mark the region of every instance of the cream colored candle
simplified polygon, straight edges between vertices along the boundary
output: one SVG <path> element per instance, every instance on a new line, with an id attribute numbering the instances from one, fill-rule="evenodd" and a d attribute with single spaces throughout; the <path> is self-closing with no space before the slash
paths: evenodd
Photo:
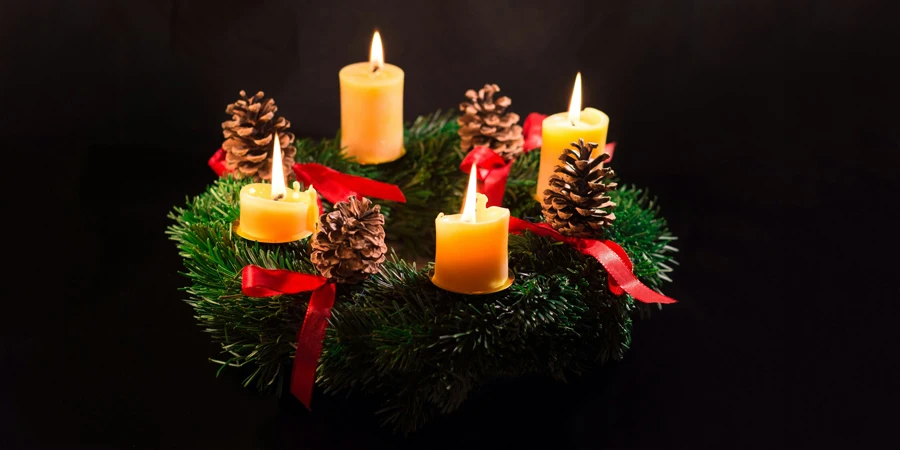
<path id="1" fill-rule="evenodd" d="M 294 182 L 292 190 L 285 187 L 284 173 L 280 145 L 276 134 L 274 141 L 273 162 L 271 184 L 261 183 L 254 183 L 244 186 L 240 192 L 240 220 L 235 230 L 238 235 L 248 239 L 266 243 L 284 243 L 303 239 L 314 232 L 319 215 L 316 190 L 311 186 L 305 191 L 299 191 L 300 183 Z"/>
<path id="2" fill-rule="evenodd" d="M 440 288 L 457 293 L 477 294 L 495 292 L 508 287 L 511 283 L 508 266 L 508 233 L 510 214 L 508 209 L 496 206 L 486 207 L 487 197 L 481 193 L 476 194 L 475 183 L 477 170 L 473 167 L 462 214 L 450 215 L 439 214 L 436 220 L 436 252 L 432 282 Z"/>
<path id="3" fill-rule="evenodd" d="M 399 158 L 405 153 L 403 139 L 403 99 L 404 71 L 397 66 L 384 63 L 383 52 L 379 32 L 374 33 L 370 55 L 370 61 L 347 65 L 339 72 L 341 104 L 341 144 L 344 149 L 345 155 L 355 157 L 360 164 L 377 164 L 393 161 Z"/>
<path id="4" fill-rule="evenodd" d="M 544 119 L 542 123 L 542 142 L 539 172 L 535 196 L 538 201 L 543 201 L 544 191 L 549 188 L 549 180 L 555 169 L 560 163 L 560 157 L 564 151 L 580 138 L 587 142 L 597 143 L 598 147 L 594 151 L 592 157 L 596 157 L 603 152 L 605 147 L 609 122 L 608 116 L 603 112 L 593 108 L 586 108 L 581 112 L 581 76 L 578 72 L 568 112 L 555 114 Z"/>

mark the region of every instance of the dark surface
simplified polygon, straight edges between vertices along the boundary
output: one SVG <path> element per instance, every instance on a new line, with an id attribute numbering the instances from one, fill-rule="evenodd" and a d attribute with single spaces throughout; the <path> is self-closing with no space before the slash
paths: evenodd
<path id="1" fill-rule="evenodd" d="M 887 2 L 709 1 L 649 1 L 506 5 L 492 2 L 335 2 L 309 7 L 296 2 L 129 2 L 127 8 L 99 2 L 4 2 L 0 7 L 0 99 L 5 108 L 2 135 L 7 152 L 43 163 L 37 193 L 54 199 L 26 230 L 44 238 L 53 258 L 33 250 L 23 263 L 39 281 L 10 281 L 23 295 L 9 295 L 3 315 L 0 444 L 3 448 L 88 447 L 135 448 L 590 448 L 871 446 L 888 436 L 896 393 L 891 309 L 899 294 L 895 283 L 897 169 L 900 150 L 896 9 Z M 339 124 L 337 71 L 345 64 L 365 60 L 372 28 L 382 30 L 387 60 L 406 70 L 405 118 L 456 105 L 465 89 L 496 81 L 520 114 L 565 110 L 575 71 L 584 73 L 585 104 L 601 108 L 611 116 L 610 139 L 619 142 L 614 166 L 623 179 L 656 192 L 681 248 L 674 284 L 665 292 L 681 302 L 637 323 L 633 347 L 624 360 L 564 384 L 544 379 L 499 380 L 474 392 L 461 411 L 442 418 L 405 440 L 378 427 L 365 400 L 315 396 L 312 414 L 290 398 L 263 397 L 241 387 L 239 375 L 214 376 L 216 367 L 205 360 L 218 350 L 200 330 L 183 300 L 180 258 L 164 234 L 169 209 L 213 180 L 204 162 L 220 143 L 224 107 L 242 89 L 273 95 L 299 135 L 332 136 Z"/>

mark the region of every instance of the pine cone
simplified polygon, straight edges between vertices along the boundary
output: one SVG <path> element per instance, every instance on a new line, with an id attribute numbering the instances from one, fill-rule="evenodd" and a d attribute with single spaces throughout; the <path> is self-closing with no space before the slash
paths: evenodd
<path id="1" fill-rule="evenodd" d="M 504 96 L 494 100 L 493 95 L 500 90 L 497 84 L 486 84 L 480 91 L 468 90 L 464 95 L 470 100 L 459 104 L 463 115 L 457 119 L 460 126 L 458 133 L 461 139 L 461 148 L 465 153 L 477 146 L 488 146 L 507 161 L 513 160 L 522 153 L 524 140 L 518 114 L 511 112 L 505 112 L 511 103 L 511 98 Z"/>
<path id="2" fill-rule="evenodd" d="M 606 193 L 617 188 L 617 183 L 607 181 L 614 176 L 614 171 L 600 165 L 610 157 L 604 153 L 591 160 L 592 150 L 599 146 L 595 143 L 586 143 L 580 138 L 577 143 L 572 143 L 573 148 L 565 150 L 560 158 L 562 164 L 558 165 L 549 181 L 550 187 L 544 191 L 543 212 L 546 222 L 563 235 L 578 237 L 593 237 L 605 226 L 610 224 L 615 220 L 615 216 L 611 211 L 616 205 Z"/>
<path id="3" fill-rule="evenodd" d="M 320 217 L 319 230 L 312 241 L 311 261 L 323 276 L 339 283 L 356 283 L 366 279 L 369 275 L 377 272 L 385 259 L 387 248 L 385 242 L 384 217 L 380 212 L 380 205 L 372 206 L 372 202 L 367 197 L 359 201 L 354 195 L 346 201 L 337 203 L 333 211 Z"/>
<path id="4" fill-rule="evenodd" d="M 264 94 L 261 90 L 255 95 L 248 98 L 245 91 L 240 90 L 241 99 L 227 106 L 226 113 L 231 114 L 233 119 L 222 123 L 223 134 L 226 139 L 222 146 L 226 153 L 226 167 L 233 171 L 234 178 L 244 178 L 251 177 L 257 181 L 271 179 L 271 171 L 274 133 L 279 133 L 279 139 L 282 151 L 285 174 L 291 174 L 296 149 L 293 145 L 294 135 L 287 131 L 291 123 L 282 117 L 274 118 L 278 109 L 273 98 L 264 100 Z"/>

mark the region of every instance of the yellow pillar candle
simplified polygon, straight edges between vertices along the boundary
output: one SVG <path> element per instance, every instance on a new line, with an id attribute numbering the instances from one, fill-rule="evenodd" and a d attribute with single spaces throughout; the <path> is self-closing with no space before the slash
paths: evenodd
<path id="1" fill-rule="evenodd" d="M 510 213 L 508 209 L 496 206 L 486 207 L 487 197 L 482 194 L 476 194 L 476 170 L 474 166 L 470 176 L 468 189 L 462 214 L 452 215 L 439 214 L 435 221 L 436 231 L 436 251 L 432 283 L 445 290 L 459 293 L 476 294 L 496 292 L 508 288 L 512 281 L 509 276 L 508 261 L 508 232 Z"/>
<path id="2" fill-rule="evenodd" d="M 542 141 L 539 172 L 535 197 L 542 202 L 544 197 L 544 191 L 549 188 L 549 180 L 555 169 L 560 163 L 559 159 L 565 149 L 570 147 L 572 142 L 576 142 L 580 138 L 587 142 L 597 143 L 598 147 L 594 151 L 592 157 L 596 158 L 599 154 L 603 152 L 605 147 L 609 122 L 608 116 L 603 112 L 593 108 L 586 108 L 581 112 L 581 76 L 578 72 L 568 113 L 555 114 L 544 119 L 542 123 Z"/>
<path id="3" fill-rule="evenodd" d="M 356 63 L 346 66 L 339 71 L 341 106 L 341 142 L 345 155 L 355 157 L 360 164 L 377 164 L 393 161 L 399 158 L 405 153 L 403 139 L 403 97 L 404 71 L 397 66 L 384 63 L 380 34 L 376 31 L 373 38 L 369 62 Z"/>
<path id="4" fill-rule="evenodd" d="M 314 232 L 319 215 L 316 190 L 311 186 L 305 191 L 299 191 L 300 183 L 294 182 L 292 189 L 286 189 L 280 144 L 276 133 L 274 141 L 273 162 L 271 184 L 254 183 L 244 186 L 240 192 L 240 220 L 234 231 L 239 235 L 248 239 L 266 243 L 284 243 L 303 239 Z"/>

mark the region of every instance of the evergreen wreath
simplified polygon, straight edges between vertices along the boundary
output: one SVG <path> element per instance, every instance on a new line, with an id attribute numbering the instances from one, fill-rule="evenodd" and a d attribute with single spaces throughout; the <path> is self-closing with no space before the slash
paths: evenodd
<path id="1" fill-rule="evenodd" d="M 339 284 L 317 371 L 316 385 L 328 393 L 363 393 L 383 399 L 384 407 L 377 414 L 397 431 L 407 433 L 436 415 L 457 410 L 470 391 L 494 377 L 542 374 L 559 379 L 622 357 L 630 344 L 632 319 L 644 306 L 628 295 L 616 296 L 607 288 L 607 275 L 600 263 L 567 245 L 527 232 L 509 237 L 509 262 L 517 280 L 508 290 L 486 295 L 455 294 L 435 287 L 428 276 L 431 264 L 421 267 L 400 257 L 431 256 L 434 248 L 434 220 L 439 212 L 459 211 L 466 176 L 458 169 L 463 158 L 455 113 L 441 111 L 417 119 L 405 129 L 406 155 L 393 163 L 364 167 L 341 156 L 339 139 L 295 139 L 297 163 L 316 162 L 345 173 L 396 184 L 405 192 L 407 204 L 380 201 L 388 242 L 396 246 L 379 271 L 358 285 Z M 246 297 L 241 290 L 241 270 L 248 264 L 314 274 L 309 239 L 285 244 L 266 244 L 249 241 L 232 234 L 231 224 L 239 215 L 239 191 L 252 179 L 236 180 L 228 175 L 212 183 L 205 192 L 171 211 L 167 234 L 176 242 L 191 284 L 184 289 L 201 327 L 221 346 L 221 356 L 209 359 L 222 369 L 240 367 L 248 373 L 243 385 L 281 392 L 297 346 L 295 338 L 303 320 L 310 293 L 262 298 Z M 658 291 L 672 270 L 673 239 L 654 199 L 643 190 L 625 184 L 607 194 L 616 205 L 616 220 L 604 229 L 605 237 L 619 244 L 631 258 L 634 274 L 646 285 Z M 521 155 L 512 166 L 503 202 L 513 216 L 539 222 L 542 206 L 532 197 L 539 161 L 539 149 Z M 333 206 L 323 201 L 324 215 Z"/>

